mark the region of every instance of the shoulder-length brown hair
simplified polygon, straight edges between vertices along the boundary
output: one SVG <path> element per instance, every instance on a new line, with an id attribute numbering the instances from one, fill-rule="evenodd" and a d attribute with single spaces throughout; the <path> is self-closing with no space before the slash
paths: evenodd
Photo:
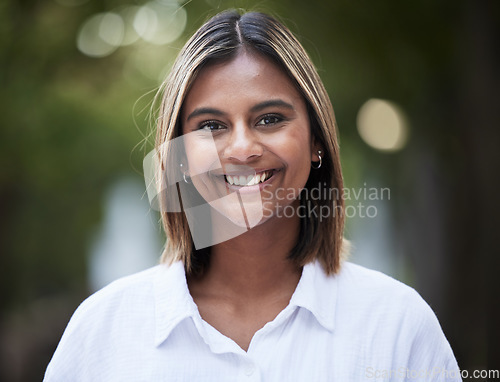
<path id="1" fill-rule="evenodd" d="M 164 143 L 181 135 L 180 112 L 183 102 L 190 87 L 200 70 L 210 62 L 231 59 L 243 48 L 252 50 L 271 59 L 284 70 L 295 84 L 305 99 L 309 115 L 312 136 L 322 149 L 322 163 L 320 168 L 311 172 L 303 193 L 310 196 L 313 188 L 330 191 L 327 198 L 301 198 L 301 203 L 308 203 L 309 213 L 301 219 L 301 227 L 297 243 L 288 257 L 300 266 L 317 259 L 328 274 L 336 273 L 340 267 L 342 255 L 344 219 L 343 181 L 340 162 L 335 117 L 329 97 L 315 68 L 302 46 L 290 31 L 282 24 L 272 17 L 262 13 L 252 12 L 241 15 L 235 11 L 225 11 L 213 17 L 200 27 L 184 46 L 176 60 L 170 73 L 163 83 L 157 96 L 162 98 L 157 127 L 156 147 L 161 156 L 161 148 Z M 200 250 L 195 249 L 187 221 L 184 213 L 166 212 L 163 208 L 161 215 L 167 240 L 161 262 L 183 261 L 187 274 L 202 274 L 209 264 L 210 249 Z M 327 216 L 318 215 L 321 212 L 329 211 Z"/>

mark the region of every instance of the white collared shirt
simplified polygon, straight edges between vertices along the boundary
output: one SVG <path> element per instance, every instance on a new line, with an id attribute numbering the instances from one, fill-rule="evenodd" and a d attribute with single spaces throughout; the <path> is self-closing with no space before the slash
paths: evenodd
<path id="1" fill-rule="evenodd" d="M 84 301 L 72 317 L 45 374 L 44 382 L 99 381 L 133 382 L 150 381 L 201 381 L 205 382 L 264 381 L 268 382 L 323 381 L 356 382 L 362 381 L 461 381 L 453 353 L 432 310 L 413 289 L 381 273 L 346 262 L 337 276 L 327 276 L 318 262 L 305 265 L 299 283 L 288 305 L 277 317 L 255 333 L 247 352 L 202 319 L 188 289 L 183 264 L 177 263 L 170 266 L 160 265 L 140 273 L 117 280 Z"/>

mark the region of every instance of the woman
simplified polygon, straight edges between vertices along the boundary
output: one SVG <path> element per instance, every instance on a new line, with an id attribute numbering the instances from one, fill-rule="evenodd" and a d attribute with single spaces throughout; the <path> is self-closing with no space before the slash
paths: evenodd
<path id="1" fill-rule="evenodd" d="M 158 169 L 159 203 L 168 239 L 161 265 L 117 281 L 87 299 L 75 312 L 47 370 L 45 381 L 232 381 L 239 380 L 304 381 L 421 380 L 460 380 L 457 364 L 432 310 L 412 289 L 384 275 L 343 261 L 343 186 L 333 110 L 325 90 L 307 54 L 288 29 L 269 16 L 258 13 L 223 12 L 205 23 L 185 45 L 163 87 L 163 98 L 158 120 L 157 151 L 152 155 Z M 321 185 L 332 190 L 327 198 L 312 197 L 313 191 Z"/>

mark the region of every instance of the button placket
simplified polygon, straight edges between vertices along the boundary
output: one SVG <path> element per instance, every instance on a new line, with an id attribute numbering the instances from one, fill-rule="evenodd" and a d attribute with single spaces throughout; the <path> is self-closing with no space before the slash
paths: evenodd
<path id="1" fill-rule="evenodd" d="M 241 358 L 240 370 L 238 380 L 240 382 L 261 382 L 261 375 L 258 364 L 250 357 L 246 355 Z"/>

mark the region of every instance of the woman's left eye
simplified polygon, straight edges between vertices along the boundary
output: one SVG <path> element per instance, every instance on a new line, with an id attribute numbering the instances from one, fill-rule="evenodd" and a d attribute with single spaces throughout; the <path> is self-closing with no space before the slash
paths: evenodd
<path id="1" fill-rule="evenodd" d="M 268 115 L 263 117 L 257 122 L 257 125 L 270 125 L 278 123 L 282 121 L 284 119 L 280 117 L 275 115 Z"/>

